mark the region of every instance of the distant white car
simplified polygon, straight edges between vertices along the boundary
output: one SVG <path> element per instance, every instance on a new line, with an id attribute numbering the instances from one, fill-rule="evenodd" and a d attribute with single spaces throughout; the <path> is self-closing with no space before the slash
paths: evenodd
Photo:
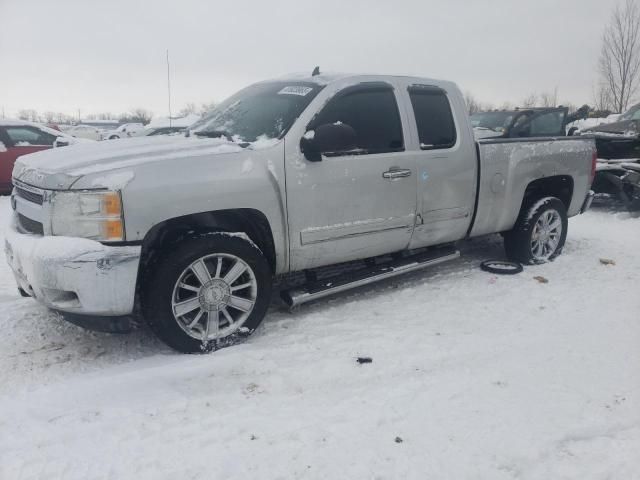
<path id="1" fill-rule="evenodd" d="M 80 124 L 82 125 L 77 125 L 70 128 L 65 131 L 66 134 L 77 138 L 81 138 L 98 141 L 103 139 L 103 134 L 102 130 L 92 126 L 88 125 L 84 125 Z"/>
<path id="2" fill-rule="evenodd" d="M 122 125 L 115 130 L 104 132 L 103 133 L 102 139 L 106 139 L 110 140 L 131 137 L 137 136 L 141 134 L 144 130 L 144 125 L 141 123 L 127 123 Z"/>

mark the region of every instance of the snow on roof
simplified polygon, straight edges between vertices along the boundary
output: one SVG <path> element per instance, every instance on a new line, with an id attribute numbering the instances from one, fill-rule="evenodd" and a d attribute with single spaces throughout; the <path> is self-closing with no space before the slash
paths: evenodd
<path id="1" fill-rule="evenodd" d="M 301 81 L 315 83 L 322 85 L 325 85 L 334 81 L 344 78 L 355 76 L 354 74 L 330 72 L 331 73 L 322 73 L 318 75 L 314 76 L 308 73 L 298 72 L 294 72 L 275 79 L 275 80 L 284 81 L 288 80 Z"/>
<path id="2" fill-rule="evenodd" d="M 356 81 L 359 79 L 369 80 L 372 78 L 382 80 L 386 78 L 394 78 L 403 79 L 418 84 L 435 84 L 443 86 L 445 85 L 454 87 L 455 83 L 447 80 L 437 79 L 426 77 L 422 77 L 402 75 L 375 74 L 367 73 L 338 73 L 334 72 L 324 73 L 314 76 L 308 73 L 296 72 L 298 73 L 291 73 L 275 79 L 267 80 L 267 82 L 276 80 L 279 81 L 291 81 L 315 83 L 319 85 L 327 85 L 338 80 L 349 79 Z"/>

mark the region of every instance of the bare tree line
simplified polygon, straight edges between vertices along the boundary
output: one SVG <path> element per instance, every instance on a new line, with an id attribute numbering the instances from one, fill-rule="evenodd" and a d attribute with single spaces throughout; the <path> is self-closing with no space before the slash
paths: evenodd
<path id="1" fill-rule="evenodd" d="M 603 34 L 599 65 L 600 81 L 594 96 L 596 108 L 600 110 L 611 110 L 619 113 L 626 110 L 636 95 L 640 78 L 640 9 L 635 0 L 627 0 L 617 5 Z"/>
<path id="2" fill-rule="evenodd" d="M 470 115 L 481 111 L 502 110 L 511 110 L 515 108 L 555 107 L 560 105 L 557 87 L 551 92 L 546 92 L 540 93 L 534 92 L 528 95 L 515 105 L 510 102 L 505 102 L 498 106 L 488 102 L 479 101 L 470 91 L 465 92 L 465 99 L 468 109 Z M 568 107 L 570 111 L 576 110 L 572 104 L 566 102 L 561 104 Z"/>
<path id="3" fill-rule="evenodd" d="M 614 9 L 610 19 L 604 30 L 601 50 L 598 62 L 598 69 L 599 79 L 593 93 L 593 102 L 592 113 L 597 116 L 604 116 L 610 113 L 621 113 L 628 109 L 631 104 L 637 100 L 637 95 L 640 84 L 640 8 L 636 0 L 622 0 Z M 558 106 L 558 91 L 556 87 L 552 93 L 532 93 L 522 99 L 518 106 L 524 108 Z M 480 102 L 470 93 L 466 93 L 465 98 L 471 114 L 479 111 L 496 109 L 494 105 Z M 573 106 L 565 104 L 571 111 Z"/>
<path id="4" fill-rule="evenodd" d="M 34 109 L 22 109 L 17 112 L 17 118 L 21 120 L 44 123 L 63 124 L 69 124 L 76 123 L 80 120 L 116 120 L 123 123 L 139 123 L 148 124 L 154 116 L 153 112 L 142 107 L 138 107 L 124 113 L 116 114 L 109 112 L 88 113 L 79 118 L 79 111 L 78 115 L 71 115 L 61 112 L 48 111 L 40 112 Z M 199 107 L 196 103 L 187 103 L 178 113 L 177 117 L 183 117 L 190 114 L 204 115 L 210 111 L 216 106 L 216 102 L 202 102 Z"/>
<path id="5" fill-rule="evenodd" d="M 612 13 L 610 20 L 603 33 L 601 50 L 598 65 L 599 80 L 593 94 L 593 110 L 602 115 L 613 112 L 620 113 L 626 110 L 632 101 L 636 100 L 636 94 L 640 85 L 640 9 L 636 0 L 621 0 Z M 47 111 L 41 114 L 31 108 L 18 111 L 18 118 L 33 121 L 45 121 L 51 123 L 70 123 L 79 119 L 63 113 Z M 524 108 L 558 106 L 558 91 L 557 86 L 552 92 L 532 93 L 523 98 L 517 106 Z M 85 119 L 117 119 L 123 121 L 140 121 L 147 124 L 154 114 L 143 108 L 136 108 L 129 112 L 115 116 L 108 112 L 85 115 Z M 479 111 L 513 109 L 514 105 L 507 101 L 499 106 L 478 100 L 471 92 L 465 92 L 465 99 L 469 113 L 473 114 Z M 215 102 L 203 103 L 199 107 L 192 102 L 185 105 L 179 112 L 179 116 L 185 116 L 192 113 L 203 115 L 215 107 Z M 563 104 L 573 110 L 572 105 Z"/>

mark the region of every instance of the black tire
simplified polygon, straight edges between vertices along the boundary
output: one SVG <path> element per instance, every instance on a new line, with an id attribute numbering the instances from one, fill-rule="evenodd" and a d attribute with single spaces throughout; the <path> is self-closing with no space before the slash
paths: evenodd
<path id="1" fill-rule="evenodd" d="M 507 256 L 510 260 L 529 265 L 545 263 L 554 259 L 561 253 L 566 239 L 568 224 L 566 209 L 562 201 L 555 197 L 545 197 L 529 203 L 523 208 L 517 221 L 513 229 L 505 234 L 504 239 L 504 245 Z M 535 255 L 532 246 L 532 238 L 536 224 L 542 215 L 552 211 L 557 212 L 560 220 L 562 229 L 559 236 L 559 240 L 555 248 L 542 258 Z"/>
<path id="2" fill-rule="evenodd" d="M 517 262 L 511 262 L 499 260 L 488 260 L 484 261 L 480 264 L 480 268 L 484 271 L 495 274 L 506 275 L 514 275 L 522 272 L 523 268 L 521 264 Z"/>
<path id="3" fill-rule="evenodd" d="M 238 235 L 232 235 L 221 232 L 204 234 L 183 240 L 172 249 L 166 252 L 146 277 L 142 286 L 142 307 L 144 318 L 159 338 L 171 348 L 184 353 L 204 353 L 237 343 L 252 333 L 259 325 L 265 316 L 270 303 L 272 286 L 272 273 L 268 263 L 261 251 L 251 241 Z M 174 288 L 184 272 L 191 264 L 201 258 L 213 254 L 223 254 L 232 255 L 243 261 L 251 268 L 257 284 L 257 292 L 253 309 L 242 325 L 241 329 L 214 341 L 204 341 L 188 335 L 179 324 L 173 313 L 172 303 L 174 296 Z"/>

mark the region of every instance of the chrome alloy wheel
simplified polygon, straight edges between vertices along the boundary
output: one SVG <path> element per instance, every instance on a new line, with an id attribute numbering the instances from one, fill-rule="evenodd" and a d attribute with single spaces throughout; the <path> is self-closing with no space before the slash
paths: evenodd
<path id="1" fill-rule="evenodd" d="M 562 235 L 562 230 L 563 226 L 561 217 L 558 211 L 551 209 L 545 211 L 538 219 L 533 229 L 531 237 L 531 253 L 534 260 L 541 261 L 546 261 L 554 254 L 560 242 Z"/>
<path id="2" fill-rule="evenodd" d="M 172 306 L 174 318 L 185 333 L 204 342 L 226 337 L 241 328 L 253 310 L 257 298 L 258 288 L 254 272 L 247 263 L 234 255 L 218 253 L 201 257 L 186 268 L 179 277 L 173 289 Z"/>

